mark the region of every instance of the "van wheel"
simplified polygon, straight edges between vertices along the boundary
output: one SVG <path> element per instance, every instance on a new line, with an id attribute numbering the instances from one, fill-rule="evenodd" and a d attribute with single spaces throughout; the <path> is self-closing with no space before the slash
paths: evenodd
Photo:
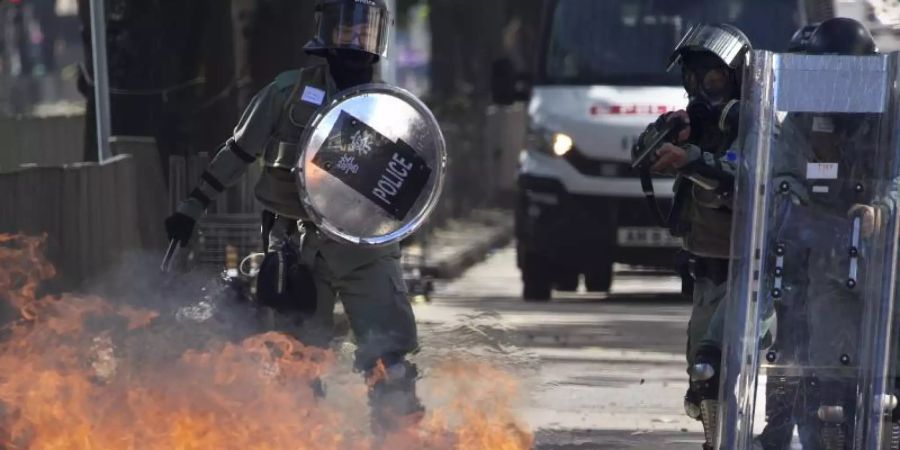
<path id="1" fill-rule="evenodd" d="M 610 291 L 613 279 L 613 261 L 609 261 L 593 267 L 585 275 L 585 279 L 586 289 L 590 292 L 608 292 Z"/>
<path id="2" fill-rule="evenodd" d="M 555 269 L 554 284 L 555 289 L 562 292 L 576 292 L 580 282 L 580 274 L 578 270 L 566 267 L 557 266 Z"/>
<path id="3" fill-rule="evenodd" d="M 546 302 L 550 301 L 552 292 L 552 269 L 543 256 L 539 254 L 529 252 L 520 256 L 520 267 L 524 286 L 523 291 L 523 299 L 527 302 Z"/>

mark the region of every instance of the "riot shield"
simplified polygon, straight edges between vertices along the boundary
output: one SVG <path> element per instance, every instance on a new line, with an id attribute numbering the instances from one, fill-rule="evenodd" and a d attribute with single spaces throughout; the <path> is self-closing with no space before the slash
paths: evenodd
<path id="1" fill-rule="evenodd" d="M 792 55 L 756 51 L 745 74 L 732 245 L 733 262 L 730 276 L 717 449 L 788 449 L 799 440 L 803 449 L 897 449 L 894 412 L 897 266 L 897 177 L 900 173 L 898 131 L 897 54 L 864 57 Z"/>
<path id="2" fill-rule="evenodd" d="M 371 84 L 358 87 L 341 94 L 314 118 L 301 140 L 301 157 L 296 168 L 297 181 L 301 198 L 312 219 L 329 237 L 342 242 L 367 246 L 381 246 L 396 242 L 415 232 L 424 222 L 435 207 L 443 185 L 447 163 L 447 157 L 443 135 L 437 121 L 425 105 L 410 93 L 395 87 L 379 84 Z"/>

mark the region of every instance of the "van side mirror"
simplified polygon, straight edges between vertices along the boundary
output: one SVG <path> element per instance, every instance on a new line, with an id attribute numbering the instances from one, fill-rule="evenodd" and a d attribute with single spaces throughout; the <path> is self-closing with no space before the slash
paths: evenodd
<path id="1" fill-rule="evenodd" d="M 492 68 L 491 82 L 493 102 L 499 105 L 508 106 L 520 101 L 527 101 L 530 96 L 531 84 L 529 75 L 522 73 L 517 73 L 515 66 L 510 58 L 502 58 L 494 61 Z"/>

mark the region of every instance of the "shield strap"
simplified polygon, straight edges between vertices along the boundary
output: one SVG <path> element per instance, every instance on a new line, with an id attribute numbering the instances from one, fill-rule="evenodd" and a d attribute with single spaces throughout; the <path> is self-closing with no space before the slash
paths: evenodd
<path id="1" fill-rule="evenodd" d="M 651 175 L 648 168 L 645 167 L 640 170 L 640 177 L 642 189 L 649 208 L 655 219 L 660 226 L 668 227 L 668 217 L 670 217 L 671 213 L 667 216 L 663 214 L 662 210 L 656 198 Z"/>
<path id="2" fill-rule="evenodd" d="M 642 189 L 649 208 L 654 218 L 660 226 L 670 230 L 673 234 L 677 235 L 677 219 L 684 204 L 685 194 L 683 186 L 679 186 L 676 190 L 671 209 L 667 212 L 664 212 L 657 199 L 653 185 L 652 178 L 648 167 L 640 169 L 640 177 Z"/>

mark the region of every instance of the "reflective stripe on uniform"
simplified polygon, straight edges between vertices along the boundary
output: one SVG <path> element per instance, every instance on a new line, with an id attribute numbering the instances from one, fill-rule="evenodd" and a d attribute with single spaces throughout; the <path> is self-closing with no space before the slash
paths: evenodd
<path id="1" fill-rule="evenodd" d="M 201 180 L 205 182 L 216 191 L 220 193 L 224 191 L 225 187 L 215 176 L 208 171 L 205 171 L 201 176 Z"/>
<path id="2" fill-rule="evenodd" d="M 204 209 L 208 207 L 211 202 L 210 198 L 198 188 L 196 188 L 190 193 L 190 197 L 195 199 L 199 201 L 203 205 Z"/>
<path id="3" fill-rule="evenodd" d="M 227 148 L 241 160 L 248 164 L 253 163 L 256 159 L 256 157 L 248 153 L 241 148 L 233 139 L 229 139 L 226 144 Z"/>

